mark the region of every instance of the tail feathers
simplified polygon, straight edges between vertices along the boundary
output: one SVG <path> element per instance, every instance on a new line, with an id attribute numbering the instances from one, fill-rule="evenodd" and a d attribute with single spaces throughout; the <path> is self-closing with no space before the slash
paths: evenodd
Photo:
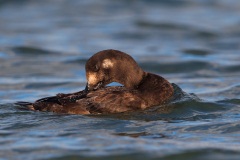
<path id="1" fill-rule="evenodd" d="M 15 104 L 20 106 L 24 108 L 21 109 L 31 110 L 35 110 L 33 106 L 33 103 L 29 102 L 19 101 L 20 102 L 16 102 Z"/>

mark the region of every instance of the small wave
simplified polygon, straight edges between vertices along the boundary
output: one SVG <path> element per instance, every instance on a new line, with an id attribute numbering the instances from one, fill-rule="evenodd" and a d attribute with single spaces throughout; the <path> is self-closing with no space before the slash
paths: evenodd
<path id="1" fill-rule="evenodd" d="M 198 28 L 192 25 L 186 24 L 180 24 L 176 22 L 159 22 L 144 20 L 138 20 L 140 21 L 136 21 L 136 25 L 143 28 L 156 29 L 170 31 L 175 31 L 182 32 L 189 37 L 194 37 L 204 39 L 211 39 L 215 38 L 219 36 L 219 33 L 215 32 L 211 30 L 207 30 Z"/>
<path id="2" fill-rule="evenodd" d="M 12 47 L 11 50 L 15 53 L 19 55 L 23 55 L 27 56 L 32 55 L 36 56 L 37 55 L 43 55 L 56 54 L 56 52 L 49 51 L 44 49 L 37 48 L 29 46 L 19 46 L 17 47 Z"/>
<path id="3" fill-rule="evenodd" d="M 62 86 L 68 84 L 70 83 L 68 82 L 57 82 L 53 83 L 55 82 L 49 83 L 50 82 L 46 83 L 43 83 L 39 82 L 41 83 L 35 82 L 34 83 L 30 83 L 26 84 L 24 88 L 27 89 L 32 89 L 45 88 L 49 88 L 58 86 Z"/>
<path id="4" fill-rule="evenodd" d="M 240 105 L 240 99 L 235 98 L 233 99 L 229 99 L 221 100 L 218 102 L 223 103 L 227 103 Z"/>
<path id="5" fill-rule="evenodd" d="M 185 49 L 181 51 L 184 52 L 184 53 L 193 55 L 204 56 L 211 54 L 211 51 L 202 49 Z"/>
<path id="6" fill-rule="evenodd" d="M 83 56 L 85 57 L 74 57 L 70 59 L 70 58 L 64 60 L 64 63 L 67 64 L 80 64 L 85 65 L 85 64 L 89 57 Z"/>
<path id="7" fill-rule="evenodd" d="M 143 68 L 148 71 L 154 72 L 169 73 L 185 73 L 194 72 L 200 70 L 206 69 L 213 68 L 212 64 L 211 64 L 207 62 L 199 61 L 195 61 L 191 60 L 193 61 L 176 62 L 170 63 L 164 63 L 166 64 L 161 63 L 154 61 L 156 62 L 143 61 L 145 62 L 140 62 L 139 65 Z"/>
<path id="8" fill-rule="evenodd" d="M 221 98 L 225 97 L 223 98 L 227 99 L 231 99 L 229 100 L 234 99 L 232 100 L 238 99 L 238 96 L 236 95 L 240 95 L 240 84 L 233 84 L 235 85 L 228 86 L 224 88 L 217 89 L 216 91 L 203 94 L 204 97 L 211 97 L 215 99 L 215 100 L 218 99 L 218 101 L 225 101 Z M 218 98 L 220 97 L 221 99 Z"/>
<path id="9" fill-rule="evenodd" d="M 222 72 L 229 73 L 236 72 L 240 72 L 240 65 L 233 65 L 229 66 L 223 66 L 218 69 Z"/>

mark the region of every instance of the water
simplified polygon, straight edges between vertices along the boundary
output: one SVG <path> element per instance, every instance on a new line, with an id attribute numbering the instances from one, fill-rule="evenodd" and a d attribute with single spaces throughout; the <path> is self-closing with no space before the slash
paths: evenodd
<path id="1" fill-rule="evenodd" d="M 240 155 L 240 34 L 240 1 L 232 0 L 202 0 L 196 1 L 184 0 L 174 1 L 170 0 L 152 1 L 142 0 L 136 1 L 122 0 L 118 1 L 108 0 L 97 1 L 91 0 L 45 0 L 37 1 L 25 0 L 0 1 L 0 121 L 0 159 L 27 159 L 140 159 L 239 159 Z M 146 111 L 108 115 L 91 116 L 73 115 L 66 115 L 22 110 L 12 103 L 19 101 L 31 101 L 58 93 L 67 93 L 82 90 L 86 82 L 84 67 L 86 60 L 95 52 L 109 48 L 117 49 L 130 53 L 146 71 L 153 72 L 163 76 L 173 83 L 177 83 L 186 93 L 192 93 L 196 95 L 189 95 L 166 106 L 156 107 Z"/>

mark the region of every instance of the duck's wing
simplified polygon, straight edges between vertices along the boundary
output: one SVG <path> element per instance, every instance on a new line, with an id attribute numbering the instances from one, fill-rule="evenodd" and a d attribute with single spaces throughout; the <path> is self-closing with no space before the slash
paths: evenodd
<path id="1" fill-rule="evenodd" d="M 48 103 L 49 102 L 54 103 L 58 103 L 56 104 L 62 105 L 66 103 L 76 102 L 76 101 L 85 97 L 86 97 L 87 93 L 83 90 L 78 92 L 65 94 L 64 93 L 60 93 L 55 96 L 52 96 L 39 99 L 36 101 L 35 102 L 35 103 L 44 102 Z"/>
<path id="2" fill-rule="evenodd" d="M 136 91 L 129 90 L 124 87 L 108 87 L 92 92 L 89 93 L 86 98 L 77 100 L 77 103 L 81 104 L 85 103 L 87 104 L 87 108 L 86 108 L 91 114 L 106 113 L 117 113 L 121 112 L 132 111 L 142 109 L 146 109 L 147 105 L 144 101 L 139 95 Z"/>
<path id="3" fill-rule="evenodd" d="M 83 90 L 83 91 L 73 93 L 65 94 L 61 93 L 56 95 L 57 96 L 46 97 L 38 100 L 33 103 L 32 105 L 34 109 L 34 110 L 43 111 L 47 111 L 59 113 L 85 114 L 89 114 L 88 113 L 84 107 L 77 107 L 76 109 L 76 105 L 78 105 L 76 102 L 77 100 L 85 98 L 87 93 Z"/>
<path id="4" fill-rule="evenodd" d="M 59 100 L 59 96 L 55 95 L 57 96 L 52 96 L 39 99 L 34 102 L 36 103 L 47 102 L 56 103 L 60 105 L 61 105 L 61 102 Z"/>

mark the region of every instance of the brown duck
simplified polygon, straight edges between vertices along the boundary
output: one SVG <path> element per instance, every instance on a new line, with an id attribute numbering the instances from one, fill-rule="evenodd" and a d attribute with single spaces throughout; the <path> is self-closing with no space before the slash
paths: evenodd
<path id="1" fill-rule="evenodd" d="M 141 69 L 132 57 L 125 53 L 117 50 L 104 50 L 95 54 L 87 61 L 85 66 L 86 72 L 87 84 L 85 90 L 76 93 L 64 94 L 60 93 L 55 96 L 43 98 L 38 100 L 33 103 L 25 102 L 19 102 L 15 104 L 28 107 L 31 110 L 73 114 L 88 114 L 113 113 L 141 110 L 166 103 L 172 96 L 174 91 L 172 85 L 165 79 L 161 76 L 146 72 Z M 118 86 L 104 87 L 111 82 L 118 82 L 124 86 Z"/>

